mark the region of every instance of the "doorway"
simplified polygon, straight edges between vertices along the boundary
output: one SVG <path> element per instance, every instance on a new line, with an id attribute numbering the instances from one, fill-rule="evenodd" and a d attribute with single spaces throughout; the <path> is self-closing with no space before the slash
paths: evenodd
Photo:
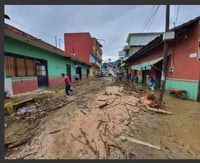
<path id="1" fill-rule="evenodd" d="M 71 66 L 67 64 L 66 67 L 66 74 L 69 78 L 71 82 Z"/>
<path id="2" fill-rule="evenodd" d="M 38 83 L 38 87 L 47 87 L 48 85 L 48 81 L 47 66 L 47 61 L 45 60 L 36 60 L 36 71 Z"/>

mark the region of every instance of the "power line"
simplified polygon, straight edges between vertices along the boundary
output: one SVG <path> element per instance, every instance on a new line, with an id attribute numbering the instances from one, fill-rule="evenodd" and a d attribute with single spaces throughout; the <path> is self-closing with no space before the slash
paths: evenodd
<path id="1" fill-rule="evenodd" d="M 160 6 L 159 4 L 155 9 L 151 16 L 146 24 L 146 25 L 143 30 L 144 31 L 145 31 L 150 27 L 152 23 L 154 18 L 155 18 L 155 14 L 156 14 Z"/>
<path id="2" fill-rule="evenodd" d="M 49 37 L 53 37 L 55 36 L 50 36 L 50 35 L 42 32 L 34 29 L 25 25 L 22 24 L 16 21 L 12 20 L 10 20 L 10 21 L 23 27 L 29 30 L 31 30 L 36 33 L 38 34 L 42 34 Z"/>
<path id="3" fill-rule="evenodd" d="M 175 24 L 177 24 L 178 17 L 180 6 L 179 4 L 178 6 L 177 13 L 175 21 Z"/>
<path id="4" fill-rule="evenodd" d="M 34 29 L 28 26 L 22 24 L 18 22 L 13 20 L 8 20 L 15 24 L 19 25 L 25 28 L 34 32 L 35 32 L 35 33 L 40 35 L 41 34 L 48 37 L 49 38 L 53 40 L 53 38 L 56 39 L 55 41 L 55 45 L 57 48 L 57 39 L 59 39 L 60 42 L 61 40 L 64 44 L 64 41 L 60 38 L 57 38 L 57 36 L 50 35 L 40 31 Z"/>
<path id="5" fill-rule="evenodd" d="M 150 18 L 153 13 L 156 6 L 154 5 L 150 13 L 147 17 L 145 21 L 146 22 L 148 22 L 145 24 L 144 25 L 143 31 L 144 30 L 150 19 Z"/>

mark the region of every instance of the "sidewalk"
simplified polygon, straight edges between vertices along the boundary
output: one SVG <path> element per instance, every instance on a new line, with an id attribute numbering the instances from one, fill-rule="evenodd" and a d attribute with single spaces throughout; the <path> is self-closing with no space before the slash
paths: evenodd
<path id="1" fill-rule="evenodd" d="M 30 102 L 36 99 L 40 99 L 45 98 L 52 97 L 56 95 L 63 94 L 63 96 L 65 92 L 64 91 L 65 86 L 63 84 L 62 86 L 58 86 L 53 88 L 46 87 L 37 89 L 37 90 L 25 93 L 20 93 L 22 94 L 15 95 L 9 98 L 4 98 L 4 109 L 6 109 L 9 114 L 11 114 L 15 112 L 15 108 L 25 103 Z M 89 78 L 80 80 L 78 83 L 76 81 L 72 82 L 72 85 L 73 89 L 74 89 L 82 83 L 89 80 L 90 79 L 92 79 L 92 77 Z"/>

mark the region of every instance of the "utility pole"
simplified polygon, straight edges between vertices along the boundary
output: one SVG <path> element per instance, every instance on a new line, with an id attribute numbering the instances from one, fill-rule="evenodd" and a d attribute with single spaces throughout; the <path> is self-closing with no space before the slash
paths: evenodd
<path id="1" fill-rule="evenodd" d="M 57 36 L 55 36 L 55 45 L 57 48 Z"/>
<path id="2" fill-rule="evenodd" d="M 166 76 L 167 64 L 168 47 L 168 45 L 167 40 L 164 40 L 164 53 L 162 67 L 161 82 L 160 91 L 159 102 L 159 106 L 160 108 L 163 100 L 163 96 L 165 85 Z M 169 25 L 170 9 L 170 5 L 166 5 L 166 19 L 164 20 L 166 20 L 165 24 L 166 22 L 165 27 L 165 32 L 168 32 L 169 30 Z"/>

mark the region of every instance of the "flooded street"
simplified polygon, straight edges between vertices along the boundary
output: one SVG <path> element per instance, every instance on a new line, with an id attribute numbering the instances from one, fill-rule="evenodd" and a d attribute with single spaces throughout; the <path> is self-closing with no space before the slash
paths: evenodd
<path id="1" fill-rule="evenodd" d="M 8 149 L 5 155 L 5 159 L 199 159 L 200 157 L 200 103 L 179 99 L 165 94 L 163 99 L 164 103 L 164 110 L 172 112 L 172 115 L 162 114 L 145 110 L 143 105 L 139 101 L 139 95 L 135 92 L 133 87 L 126 82 L 120 82 L 112 77 L 106 77 L 102 78 L 96 78 L 80 83 L 75 86 L 75 94 L 69 103 L 67 98 L 62 94 L 42 101 L 39 105 L 38 111 L 44 109 L 40 114 L 41 121 L 37 123 L 32 121 L 32 125 L 29 121 L 32 117 L 26 117 L 17 123 L 11 123 L 5 130 L 5 143 L 8 144 Z M 33 136 L 27 141 L 19 141 L 26 142 L 15 147 L 9 148 L 9 143 L 16 145 L 16 141 L 24 136 L 26 138 L 31 135 Z M 54 111 L 49 111 L 42 116 L 41 113 L 48 108 L 53 109 L 62 103 L 66 104 Z M 36 117 L 36 113 L 32 115 Z"/>

